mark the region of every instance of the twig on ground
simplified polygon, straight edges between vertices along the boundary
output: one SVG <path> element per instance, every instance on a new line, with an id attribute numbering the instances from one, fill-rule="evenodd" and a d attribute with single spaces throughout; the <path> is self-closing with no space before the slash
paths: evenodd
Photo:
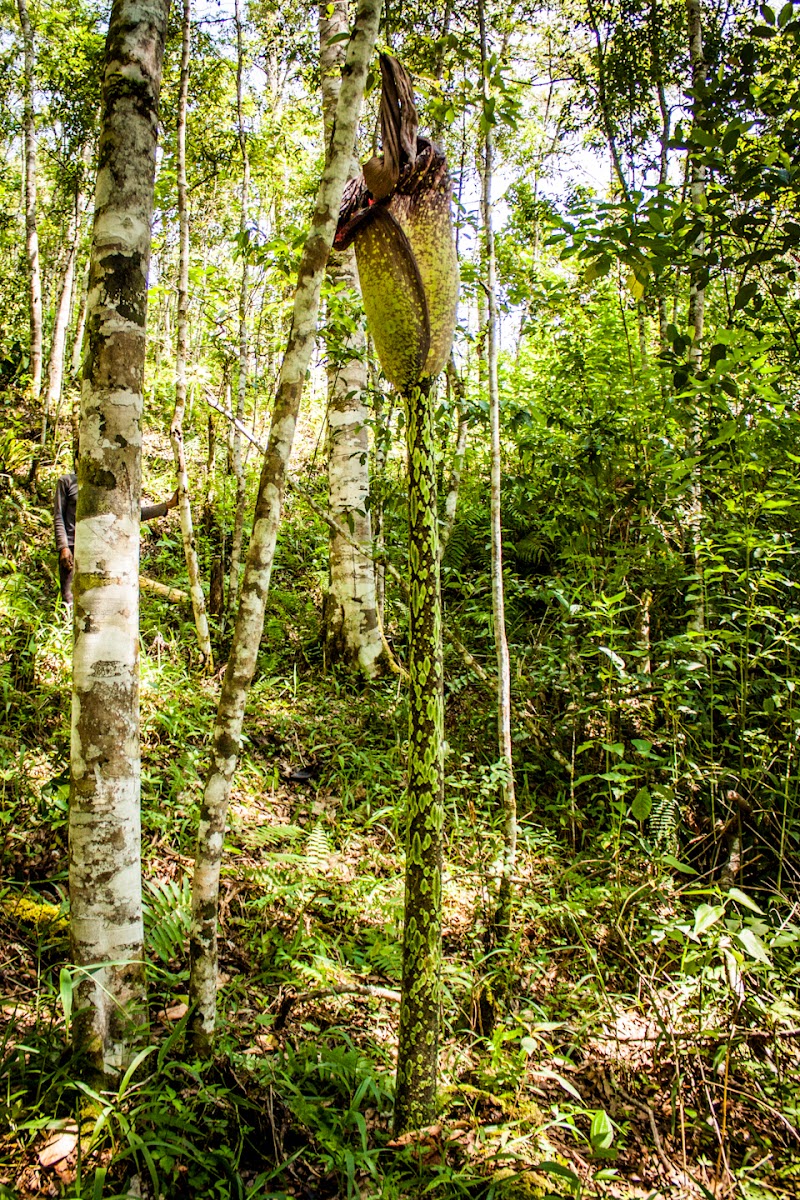
<path id="1" fill-rule="evenodd" d="M 384 1000 L 394 1003 L 401 1003 L 401 993 L 395 990 L 373 985 L 355 984 L 339 985 L 318 989 L 304 993 L 288 993 L 281 999 L 274 1026 L 275 1030 L 282 1028 L 292 1007 L 296 1004 L 309 1002 L 334 996 L 347 995 L 361 995 Z"/>

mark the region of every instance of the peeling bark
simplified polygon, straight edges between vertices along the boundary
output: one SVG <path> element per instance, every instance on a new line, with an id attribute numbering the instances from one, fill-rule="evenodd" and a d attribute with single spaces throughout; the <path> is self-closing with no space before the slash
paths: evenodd
<path id="1" fill-rule="evenodd" d="M 370 558 L 372 541 L 369 466 L 366 346 L 366 336 L 360 324 L 347 336 L 342 347 L 328 346 L 328 456 L 329 506 L 333 518 L 351 530 L 351 541 L 364 548 L 363 554 L 333 531 L 329 538 L 330 579 L 323 615 L 326 661 L 339 662 L 372 678 L 379 672 L 383 647 L 377 612 L 375 572 Z M 319 22 L 321 78 L 325 140 L 329 144 L 340 85 L 345 43 L 339 39 L 348 29 L 348 0 L 334 0 L 334 4 L 321 3 Z M 328 266 L 328 278 L 334 291 L 352 297 L 351 309 L 357 309 L 356 300 L 358 286 L 355 253 L 352 248 L 332 256 Z M 358 168 L 353 162 L 349 175 L 354 178 Z"/>
<path id="2" fill-rule="evenodd" d="M 169 0 L 114 0 L 107 36 L 88 302 L 86 349 L 82 394 L 76 533 L 70 813 L 70 921 L 73 959 L 78 969 L 73 1038 L 93 1073 L 112 1077 L 126 1065 L 145 1017 L 142 910 L 141 905 L 138 599 L 142 400 L 147 289 L 159 95 Z"/>
<path id="3" fill-rule="evenodd" d="M 174 412 L 170 430 L 170 436 L 178 481 L 178 504 L 183 545 L 199 647 L 204 665 L 208 671 L 213 670 L 213 657 L 195 540 L 183 435 L 183 424 L 187 395 L 186 372 L 188 333 L 188 305 L 190 237 L 186 169 L 186 130 L 191 41 L 191 0 L 183 0 L 181 69 L 177 129 L 177 182 L 180 235 L 177 310 L 177 344 Z"/>
<path id="4" fill-rule="evenodd" d="M 212 1047 L 216 1019 L 217 935 L 220 867 L 232 778 L 237 765 L 245 706 L 255 668 L 275 550 L 282 500 L 304 381 L 315 340 L 321 285 L 337 223 L 342 193 L 348 176 L 368 66 L 378 31 L 382 0 L 359 0 L 356 20 L 348 46 L 328 158 L 320 184 L 310 230 L 299 267 L 291 329 L 277 387 L 268 445 L 263 464 L 234 635 L 213 735 L 212 760 L 203 795 L 192 894 L 191 968 L 190 995 L 193 1006 L 192 1033 L 196 1051 L 208 1054 Z"/>

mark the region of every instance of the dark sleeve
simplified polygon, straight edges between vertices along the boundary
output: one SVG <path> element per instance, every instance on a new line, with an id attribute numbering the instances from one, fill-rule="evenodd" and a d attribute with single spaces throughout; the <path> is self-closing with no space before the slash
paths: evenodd
<path id="1" fill-rule="evenodd" d="M 140 521 L 145 522 L 167 515 L 168 510 L 166 501 L 155 505 L 143 505 L 141 508 Z"/>
<path id="2" fill-rule="evenodd" d="M 64 509 L 67 497 L 67 482 L 66 477 L 60 477 L 57 483 L 54 501 L 54 527 L 57 552 L 69 547 L 69 543 L 64 522 Z"/>

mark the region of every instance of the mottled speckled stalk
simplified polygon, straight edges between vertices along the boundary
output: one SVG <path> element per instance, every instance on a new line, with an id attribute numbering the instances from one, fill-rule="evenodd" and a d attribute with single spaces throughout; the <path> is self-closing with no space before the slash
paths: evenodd
<path id="1" fill-rule="evenodd" d="M 443 681 L 438 544 L 438 524 L 433 405 L 430 378 L 406 394 L 409 477 L 410 705 L 403 969 L 395 1112 L 396 1133 L 428 1124 L 434 1115 L 440 1019 L 441 919 L 441 877 L 443 809 Z"/>

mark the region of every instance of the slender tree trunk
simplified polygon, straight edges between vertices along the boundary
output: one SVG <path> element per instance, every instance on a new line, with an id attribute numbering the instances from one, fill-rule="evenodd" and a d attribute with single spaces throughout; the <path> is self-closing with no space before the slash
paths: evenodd
<path id="1" fill-rule="evenodd" d="M 692 338 L 687 359 L 692 372 L 695 376 L 702 366 L 705 298 L 705 211 L 706 169 L 694 152 L 690 152 L 688 167 L 691 205 L 699 230 L 692 251 L 689 273 L 688 323 Z M 694 463 L 691 476 L 688 526 L 698 590 L 689 627 L 698 636 L 698 660 L 704 663 L 703 641 L 706 629 L 706 615 L 700 542 L 703 522 L 702 477 L 700 458 L 702 451 L 701 414 L 694 412 L 690 440 Z M 706 66 L 703 49 L 701 0 L 686 0 L 686 5 L 692 84 L 692 128 L 697 128 L 702 124 L 703 99 L 706 83 Z"/>
<path id="2" fill-rule="evenodd" d="M 23 134 L 24 135 L 26 244 L 29 278 L 30 366 L 30 391 L 33 402 L 39 401 L 41 389 L 43 350 L 42 317 L 42 297 L 37 224 L 37 147 L 34 102 L 34 41 L 27 0 L 17 0 L 17 4 L 23 41 L 24 63 Z M 41 446 L 45 444 L 47 433 L 47 409 L 42 416 Z"/>
<path id="3" fill-rule="evenodd" d="M 188 304 L 190 237 L 186 169 L 186 141 L 187 107 L 191 42 L 191 0 L 183 0 L 182 47 L 177 132 L 177 175 L 178 209 L 180 233 L 177 309 L 177 337 L 175 405 L 170 434 L 178 482 L 180 524 L 195 623 L 201 656 L 207 670 L 213 670 L 213 656 L 195 541 L 183 433 L 183 422 L 187 398 L 186 369 L 188 334 Z"/>
<path id="4" fill-rule="evenodd" d="M 216 450 L 216 432 L 212 414 L 208 414 L 208 450 L 206 468 L 206 488 L 204 504 L 204 524 L 207 544 L 210 554 L 209 583 L 209 610 L 213 616 L 222 616 L 224 609 L 224 567 L 225 547 L 219 520 L 216 513 L 216 485 L 215 472 Z"/>
<path id="5" fill-rule="evenodd" d="M 485 132 L 481 200 L 488 313 L 487 336 L 487 358 L 491 437 L 491 523 L 492 607 L 497 664 L 498 705 L 497 710 L 499 755 L 506 772 L 502 791 L 504 819 L 503 852 L 497 907 L 494 920 L 496 941 L 501 942 L 507 938 L 510 927 L 512 900 L 512 880 L 516 860 L 517 818 L 512 749 L 510 663 L 505 620 L 502 548 L 500 412 L 497 364 L 498 355 L 497 338 L 496 264 L 491 209 L 491 193 L 493 174 L 493 139 L 490 125 Z M 482 64 L 486 64 L 488 58 L 484 6 L 480 0 L 479 13 Z M 484 99 L 489 97 L 489 82 L 484 71 Z"/>
<path id="6" fill-rule="evenodd" d="M 376 609 L 380 628 L 384 628 L 386 595 L 386 569 L 382 557 L 385 546 L 384 513 L 384 499 L 386 479 L 386 467 L 391 441 L 391 427 L 394 392 L 390 393 L 388 405 L 377 381 L 377 373 L 368 340 L 368 373 L 374 398 L 375 433 L 373 441 L 373 469 L 371 477 L 370 506 L 374 537 Z"/>
<path id="7" fill-rule="evenodd" d="M 47 389 L 43 417 L 43 431 L 51 413 L 53 415 L 53 425 L 57 425 L 57 414 L 60 406 L 63 380 L 67 333 L 73 297 L 75 272 L 80 234 L 83 199 L 78 191 L 75 198 L 75 207 L 71 223 L 68 251 L 57 304 L 48 366 Z"/>
<path id="8" fill-rule="evenodd" d="M 455 522 L 468 433 L 468 422 L 464 405 L 464 385 L 451 356 L 447 366 L 447 377 L 452 391 L 456 398 L 459 413 L 456 440 L 448 488 L 445 499 L 444 516 L 440 534 L 439 556 L 441 560 L 451 535 Z"/>
<path id="9" fill-rule="evenodd" d="M 369 466 L 369 413 L 365 333 L 360 322 L 344 339 L 343 346 L 328 337 L 328 453 L 329 507 L 333 518 L 353 532 L 349 543 L 331 531 L 329 543 L 330 579 L 323 614 L 326 661 L 339 662 L 372 678 L 379 672 L 383 647 L 378 618 L 375 573 L 371 560 L 372 536 Z M 329 143 L 341 80 L 345 43 L 340 36 L 347 32 L 349 0 L 322 1 L 319 18 L 321 81 L 325 140 Z M 358 277 L 353 247 L 331 256 L 328 267 L 328 280 L 340 303 L 343 297 L 350 311 L 357 311 Z M 351 168 L 351 177 L 358 173 L 355 160 Z M 351 543 L 363 547 L 362 554 Z"/>
<path id="10" fill-rule="evenodd" d="M 382 0 L 359 0 L 355 24 L 348 46 L 328 158 L 320 184 L 310 230 L 299 268 L 291 330 L 278 384 L 266 454 L 264 458 L 237 619 L 213 735 L 212 760 L 203 795 L 193 884 L 190 995 L 194 1010 L 192 1025 L 194 1045 L 199 1052 L 208 1053 L 212 1047 L 216 1017 L 217 954 L 217 928 L 220 865 L 232 779 L 237 765 L 245 707 L 255 667 L 275 551 L 287 467 L 292 447 L 304 380 L 314 344 L 322 280 L 336 228 L 343 189 L 348 176 L 368 66 L 378 32 Z"/>
<path id="11" fill-rule="evenodd" d="M 73 380 L 79 380 L 81 372 L 83 348 L 83 342 L 86 320 L 88 293 L 89 270 L 87 265 L 80 287 L 80 298 L 70 364 L 70 372 Z"/>
<path id="12" fill-rule="evenodd" d="M 82 366 L 83 345 L 88 299 L 89 271 L 88 266 L 83 275 L 80 292 L 80 299 L 70 365 L 73 397 L 70 408 L 70 415 L 72 434 L 73 460 L 77 464 L 79 449 L 80 393 L 77 386 L 80 382 Z"/>
<path id="13" fill-rule="evenodd" d="M 441 880 L 443 807 L 443 678 L 434 410 L 431 381 L 427 380 L 405 398 L 409 484 L 409 614 L 410 618 L 409 703 L 410 711 L 402 987 L 394 1124 L 397 1133 L 428 1124 L 434 1116 L 440 1027 L 441 925 Z"/>
<path id="14" fill-rule="evenodd" d="M 241 0 L 236 0 L 235 19 L 237 38 L 237 118 L 238 136 L 243 165 L 240 219 L 240 249 L 242 260 L 239 300 L 239 361 L 236 415 L 240 421 L 244 421 L 248 374 L 248 360 L 249 356 L 247 314 L 249 287 L 248 249 L 246 244 L 250 178 L 250 161 L 243 112 L 244 64 L 243 33 L 241 15 Z M 244 465 L 241 433 L 234 427 L 233 440 L 233 469 L 236 485 L 236 498 L 231 553 L 227 614 L 229 620 L 235 620 L 240 584 L 239 574 L 243 535 L 246 494 Z"/>
<path id="15" fill-rule="evenodd" d="M 72 958 L 79 970 L 73 1032 L 76 1049 L 85 1053 L 92 1071 L 111 1076 L 129 1061 L 135 1033 L 145 1020 L 142 908 L 141 903 L 138 623 L 142 399 L 147 294 L 159 95 L 169 0 L 114 0 L 107 35 L 87 323 L 88 335 L 82 395 L 77 504 L 70 815 L 69 819 Z"/>

